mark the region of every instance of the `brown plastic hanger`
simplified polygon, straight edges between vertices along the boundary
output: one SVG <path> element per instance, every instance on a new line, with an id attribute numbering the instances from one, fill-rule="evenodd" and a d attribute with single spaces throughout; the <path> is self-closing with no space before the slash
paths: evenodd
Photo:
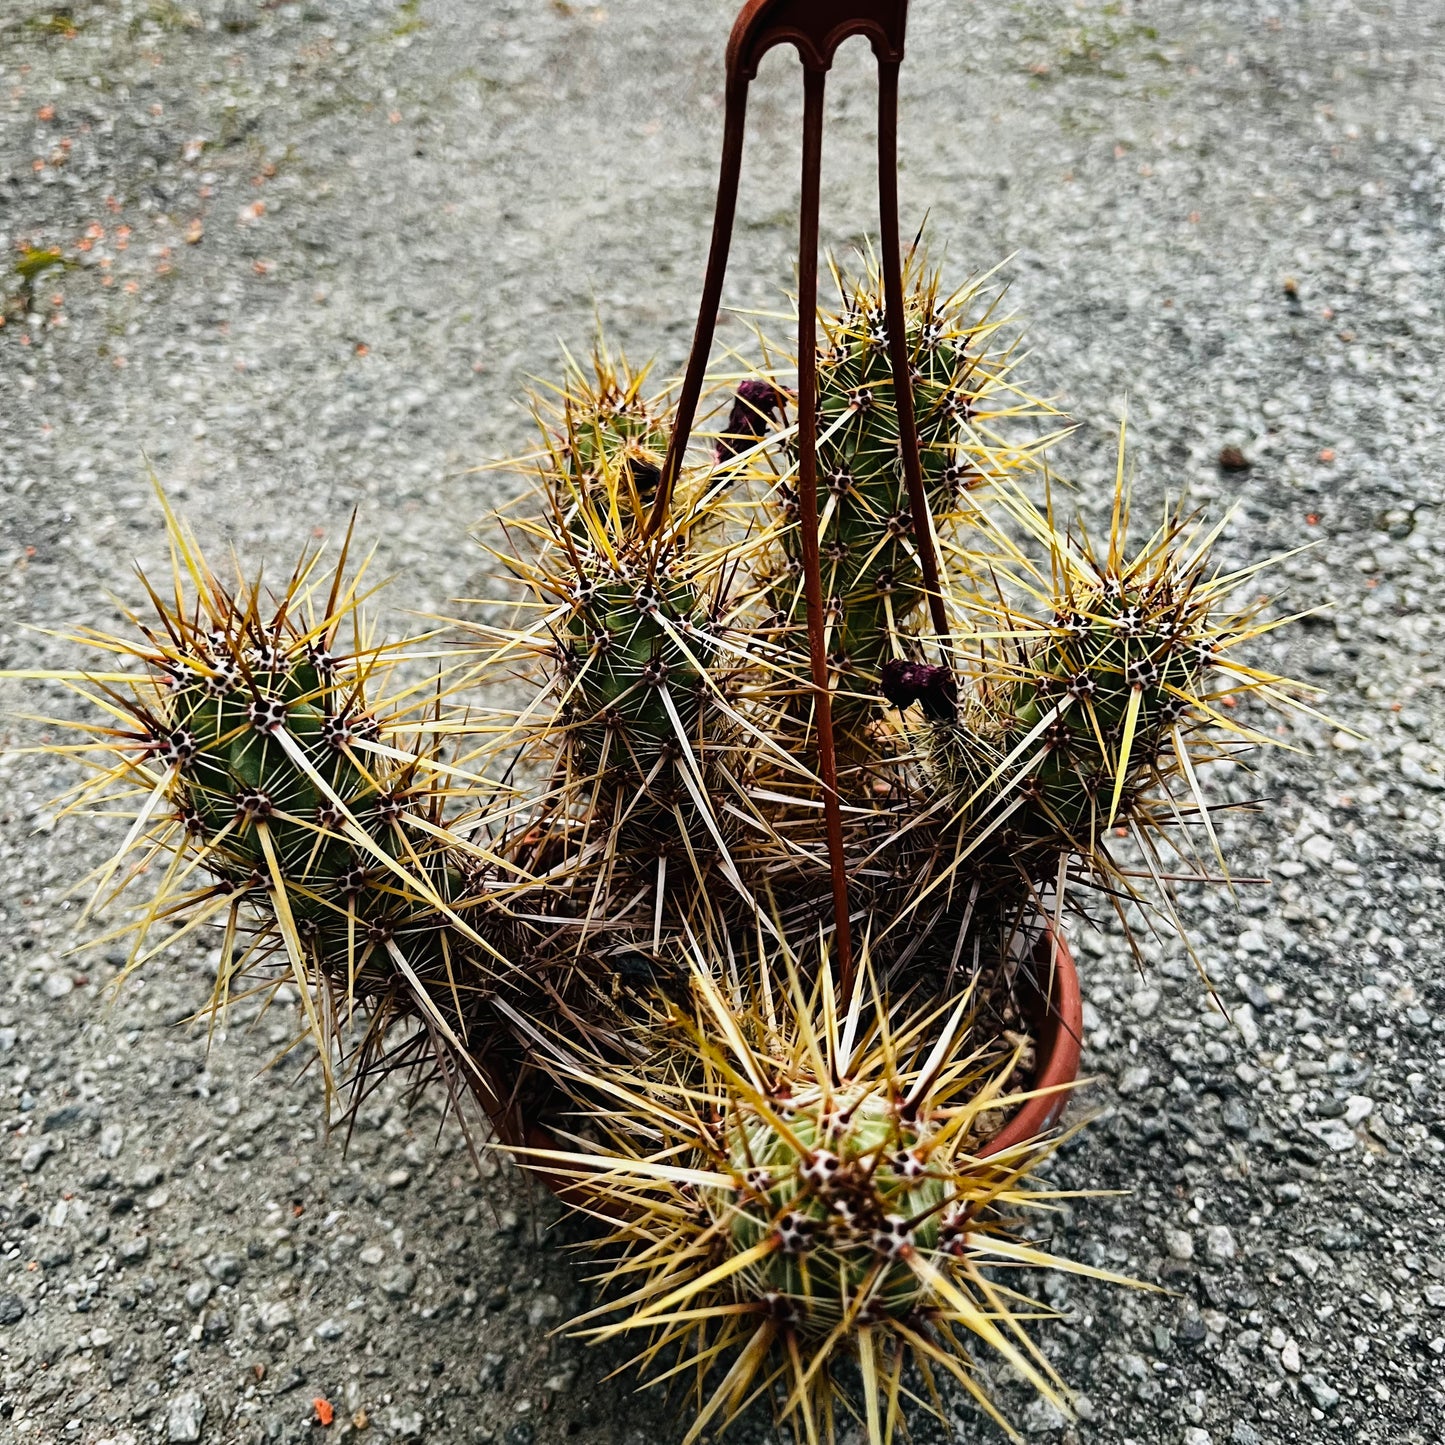
<path id="1" fill-rule="evenodd" d="M 835 737 L 832 723 L 820 563 L 816 460 L 816 320 L 820 170 L 825 79 L 841 43 L 858 34 L 869 39 L 879 65 L 879 208 L 886 317 L 900 431 L 903 464 L 916 547 L 935 633 L 946 640 L 948 628 L 919 456 L 906 335 L 898 209 L 897 135 L 899 71 L 904 55 L 908 0 L 750 0 L 735 21 L 727 51 L 724 138 L 714 224 L 698 319 L 669 446 L 647 530 L 652 534 L 665 520 L 691 432 L 711 350 L 732 237 L 741 168 L 748 87 L 767 51 L 780 44 L 793 44 L 805 69 L 798 305 L 798 494 L 810 660 L 833 900 L 836 963 L 842 991 L 850 992 L 854 971 Z"/>

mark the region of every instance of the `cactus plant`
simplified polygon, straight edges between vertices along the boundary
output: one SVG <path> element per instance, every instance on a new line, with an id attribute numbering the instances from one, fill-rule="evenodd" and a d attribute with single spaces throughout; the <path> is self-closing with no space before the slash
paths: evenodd
<path id="1" fill-rule="evenodd" d="M 889 355 L 882 275 L 871 255 L 861 274 L 847 275 L 832 267 L 843 309 L 819 315 L 823 337 L 817 365 L 817 470 L 825 492 L 819 530 L 823 591 L 828 606 L 828 656 L 841 692 L 834 709 L 844 727 L 867 715 L 885 661 L 903 655 L 924 597 L 922 569 L 912 537 L 913 523 L 903 474 L 899 418 Z M 1028 394 L 1014 377 L 1019 341 L 1008 336 L 1012 319 L 997 315 L 1002 295 L 989 293 L 987 275 L 947 294 L 921 247 L 914 245 L 904 266 L 905 320 L 919 452 L 932 527 L 937 537 L 956 537 L 974 509 L 973 496 L 1035 469 L 1041 454 L 1062 432 L 1031 436 L 1019 424 L 1056 416 L 1052 407 Z M 783 558 L 771 592 L 779 624 L 802 631 L 804 612 L 796 494 L 789 476 L 796 468 L 796 435 L 789 432 L 778 469 L 783 475 L 767 495 Z M 955 575 L 970 582 L 966 550 L 955 554 Z"/>
<path id="2" fill-rule="evenodd" d="M 128 666 L 71 683 L 120 726 L 86 724 L 95 772 L 76 803 L 141 796 L 132 830 L 100 878 L 103 901 L 132 888 L 153 855 L 171 858 L 133 925 L 132 966 L 153 965 L 155 923 L 227 920 L 217 1006 L 248 971 L 295 980 L 328 1077 L 348 1037 L 350 1083 L 410 1063 L 480 1101 L 501 1133 L 580 1210 L 608 1221 L 613 1297 L 588 1327 L 601 1338 L 646 1332 L 649 1367 L 676 1346 L 697 1390 L 696 1435 L 767 1392 L 810 1438 L 829 1438 L 854 1369 L 873 1445 L 894 1434 L 911 1370 L 947 1373 L 989 1410 L 971 1351 L 991 1349 L 1062 1408 L 1067 1393 L 1021 1330 L 1018 1299 L 992 1279 L 995 1265 L 1077 1268 L 1033 1250 L 1010 1223 L 1051 1197 L 1028 1180 L 1051 1146 L 1038 1139 L 990 1154 L 989 1134 L 1028 1091 L 1030 990 L 1048 987 L 1033 944 L 1091 882 L 1114 901 L 1140 890 L 1111 852 L 1110 829 L 1131 828 L 1173 910 L 1156 851 L 1184 820 L 1211 828 L 1199 775 L 1206 761 L 1261 736 L 1219 711 L 1224 687 L 1284 706 L 1292 686 L 1235 658 L 1270 622 L 1227 601 L 1239 577 L 1209 572 L 1210 534 L 1174 518 L 1131 553 L 1122 481 L 1106 546 L 1066 535 L 1024 487 L 1042 439 L 1009 438 L 1014 415 L 1044 416 L 987 348 L 998 322 L 973 322 L 918 269 L 909 310 L 930 508 L 952 636 L 936 637 L 920 616 L 921 578 L 902 532 L 890 374 L 876 342 L 877 274 L 840 282 L 850 309 L 824 322 L 820 455 L 852 477 L 830 497 L 822 532 L 848 548 L 834 573 L 834 639 L 848 654 L 843 850 L 862 963 L 839 979 L 808 658 L 777 565 L 796 555 L 795 528 L 778 504 L 795 461 L 784 378 L 761 370 L 720 395 L 715 446 L 688 458 L 663 526 L 650 527 L 672 387 L 643 400 L 644 376 L 599 346 L 589 376 L 573 364 L 555 405 L 537 404 L 543 445 L 522 463 L 527 496 L 502 514 L 516 616 L 464 620 L 441 668 L 427 639 L 381 644 L 362 617 L 359 579 L 308 554 L 274 598 L 257 582 L 224 587 L 173 518 L 174 579 L 130 639 L 77 633 Z M 497 687 L 521 673 L 536 694 L 518 708 Z"/>

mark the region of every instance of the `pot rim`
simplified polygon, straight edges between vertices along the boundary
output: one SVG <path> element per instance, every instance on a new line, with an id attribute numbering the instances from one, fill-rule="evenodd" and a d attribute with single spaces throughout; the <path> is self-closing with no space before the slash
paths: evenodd
<path id="1" fill-rule="evenodd" d="M 1049 1132 L 1058 1122 L 1066 1108 L 1080 1069 L 1083 1031 L 1082 1000 L 1077 969 L 1065 936 L 1049 925 L 1033 950 L 1034 979 L 1047 978 L 1047 986 L 1033 988 L 1034 1015 L 1029 1021 L 1035 1036 L 1035 1074 L 1029 1088 L 1046 1092 L 1028 1100 L 979 1151 L 979 1157 L 991 1157 Z"/>

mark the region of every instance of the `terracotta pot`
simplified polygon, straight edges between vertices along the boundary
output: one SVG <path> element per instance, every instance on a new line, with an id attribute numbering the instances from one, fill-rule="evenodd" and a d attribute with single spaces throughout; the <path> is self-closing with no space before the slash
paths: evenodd
<path id="1" fill-rule="evenodd" d="M 1077 971 L 1065 938 L 1049 930 L 1040 940 L 1033 954 L 1034 977 L 1038 986 L 1029 992 L 1033 1011 L 1029 1022 L 1034 1033 L 1036 1066 L 1031 1088 L 1059 1090 L 1028 1101 L 979 1153 L 986 1158 L 1048 1131 L 1061 1117 L 1070 1096 L 1068 1087 L 1078 1078 L 1082 1039 L 1082 1002 Z"/>

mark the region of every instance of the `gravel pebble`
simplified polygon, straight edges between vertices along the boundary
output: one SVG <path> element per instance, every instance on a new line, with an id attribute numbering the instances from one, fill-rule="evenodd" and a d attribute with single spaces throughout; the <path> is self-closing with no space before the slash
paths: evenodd
<path id="1" fill-rule="evenodd" d="M 1233 1261 L 1237 1254 L 1237 1244 L 1232 1230 L 1226 1225 L 1214 1225 L 1207 1228 L 1205 1250 L 1209 1258 L 1217 1263 L 1228 1263 Z"/>
<path id="2" fill-rule="evenodd" d="M 206 1411 L 206 1403 L 198 1392 L 188 1391 L 177 1396 L 170 1402 L 166 1419 L 166 1440 L 173 1445 L 177 1445 L 181 1442 L 197 1442 L 201 1440 Z"/>

